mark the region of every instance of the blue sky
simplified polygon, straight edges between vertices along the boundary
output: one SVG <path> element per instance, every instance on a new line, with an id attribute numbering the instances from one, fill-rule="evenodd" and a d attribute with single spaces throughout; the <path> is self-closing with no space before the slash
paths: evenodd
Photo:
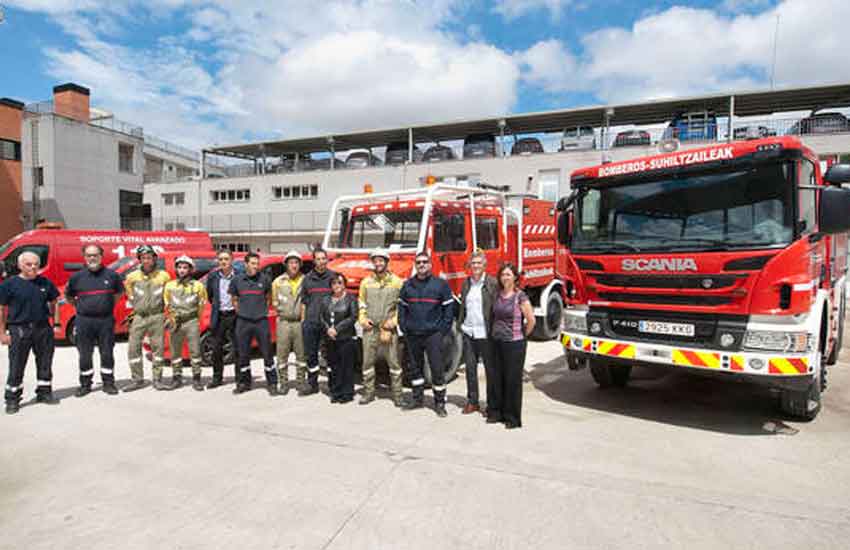
<path id="1" fill-rule="evenodd" d="M 548 109 L 686 95 L 726 89 L 764 88 L 769 81 L 776 16 L 781 16 L 777 42 L 777 85 L 790 86 L 850 80 L 850 65 L 846 61 L 846 22 L 850 20 L 850 3 L 845 0 L 727 0 L 698 2 L 601 0 L 495 0 L 348 1 L 162 0 L 0 0 L 6 19 L 0 27 L 0 95 L 30 101 L 49 99 L 53 84 L 72 81 L 92 88 L 92 103 L 163 138 L 194 147 L 258 139 L 382 127 Z"/>

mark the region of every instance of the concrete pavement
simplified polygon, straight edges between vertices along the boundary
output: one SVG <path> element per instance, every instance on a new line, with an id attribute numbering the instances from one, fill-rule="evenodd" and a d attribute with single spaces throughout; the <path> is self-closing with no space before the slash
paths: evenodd
<path id="1" fill-rule="evenodd" d="M 262 388 L 260 360 L 253 363 L 257 389 L 242 396 L 231 396 L 232 385 L 199 393 L 188 387 L 174 392 L 143 391 L 111 397 L 98 391 L 81 400 L 73 397 L 77 374 L 74 348 L 57 349 L 54 389 L 63 400 L 59 406 L 27 405 L 17 416 L 0 416 L 0 548 L 206 548 L 402 549 L 617 548 L 845 548 L 850 537 L 850 366 L 845 360 L 832 369 L 824 410 L 814 423 L 795 423 L 781 417 L 774 406 L 776 397 L 767 390 L 684 375 L 638 372 L 628 389 L 597 390 L 588 372 L 567 372 L 557 342 L 530 345 L 522 430 L 511 431 L 459 413 L 466 393 L 463 377 L 449 385 L 449 418 L 441 420 L 430 410 L 399 413 L 385 398 L 367 407 L 328 404 L 326 396 L 270 398 Z M 117 348 L 119 378 L 129 376 L 124 343 Z M 25 379 L 25 401 L 32 397 L 36 376 L 31 364 Z M 8 364 L 5 348 L 1 349 L 0 372 L 5 377 Z"/>

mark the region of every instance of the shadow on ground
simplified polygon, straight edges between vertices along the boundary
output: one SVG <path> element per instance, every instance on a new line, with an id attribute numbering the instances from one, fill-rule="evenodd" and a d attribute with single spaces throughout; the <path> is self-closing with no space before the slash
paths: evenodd
<path id="1" fill-rule="evenodd" d="M 769 389 L 742 382 L 714 379 L 688 373 L 640 367 L 634 368 L 628 387 L 601 389 L 595 384 L 588 370 L 570 371 L 562 357 L 534 365 L 529 377 L 534 387 L 550 398 L 569 405 L 656 422 L 696 429 L 738 435 L 793 435 L 798 430 L 785 424 L 786 419 L 778 409 L 778 395 Z"/>

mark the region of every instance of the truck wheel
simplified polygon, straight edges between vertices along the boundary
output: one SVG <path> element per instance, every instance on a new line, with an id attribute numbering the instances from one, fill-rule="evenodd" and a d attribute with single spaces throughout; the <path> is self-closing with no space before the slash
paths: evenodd
<path id="1" fill-rule="evenodd" d="M 76 330 L 76 326 L 75 319 L 71 319 L 68 323 L 65 329 L 65 335 L 66 339 L 71 346 L 76 346 L 76 336 L 77 338 Z"/>
<path id="2" fill-rule="evenodd" d="M 206 331 L 201 335 L 200 342 L 203 364 L 207 366 L 212 366 L 213 348 L 213 344 L 214 338 L 210 332 Z M 229 337 L 225 342 L 223 348 L 223 364 L 231 364 L 234 360 L 232 342 Z"/>
<path id="3" fill-rule="evenodd" d="M 783 413 L 795 418 L 805 421 L 813 421 L 821 410 L 821 396 L 826 384 L 825 366 L 820 351 L 819 341 L 815 348 L 820 352 L 816 354 L 815 377 L 804 390 L 797 390 L 783 389 L 780 395 L 780 407 Z"/>
<path id="4" fill-rule="evenodd" d="M 614 386 L 619 387 L 623 387 L 627 385 L 631 372 L 631 365 L 610 365 L 602 363 L 595 359 L 590 361 L 590 368 L 591 374 L 595 382 L 602 388 L 606 388 Z"/>
<path id="5" fill-rule="evenodd" d="M 563 314 L 563 301 L 555 288 L 549 295 L 546 302 L 543 316 L 536 318 L 536 322 L 532 337 L 536 340 L 540 340 L 547 341 L 555 338 L 559 335 Z"/>
<path id="6" fill-rule="evenodd" d="M 843 291 L 838 314 L 839 315 L 838 328 L 837 327 L 838 332 L 833 349 L 826 361 L 826 365 L 833 365 L 837 363 L 841 348 L 843 344 L 844 321 L 846 310 L 846 298 Z"/>

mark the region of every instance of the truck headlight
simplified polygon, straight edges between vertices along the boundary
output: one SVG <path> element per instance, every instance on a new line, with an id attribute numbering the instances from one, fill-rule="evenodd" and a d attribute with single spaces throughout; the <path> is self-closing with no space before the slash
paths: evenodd
<path id="1" fill-rule="evenodd" d="M 587 333 L 587 324 L 585 315 L 576 315 L 566 311 L 563 316 L 562 321 L 562 329 L 566 332 L 571 332 L 585 334 Z"/>
<path id="2" fill-rule="evenodd" d="M 758 350 L 764 350 L 801 353 L 810 351 L 810 338 L 808 333 L 804 332 L 751 331 L 747 331 L 744 338 L 743 346 L 745 349 Z"/>

